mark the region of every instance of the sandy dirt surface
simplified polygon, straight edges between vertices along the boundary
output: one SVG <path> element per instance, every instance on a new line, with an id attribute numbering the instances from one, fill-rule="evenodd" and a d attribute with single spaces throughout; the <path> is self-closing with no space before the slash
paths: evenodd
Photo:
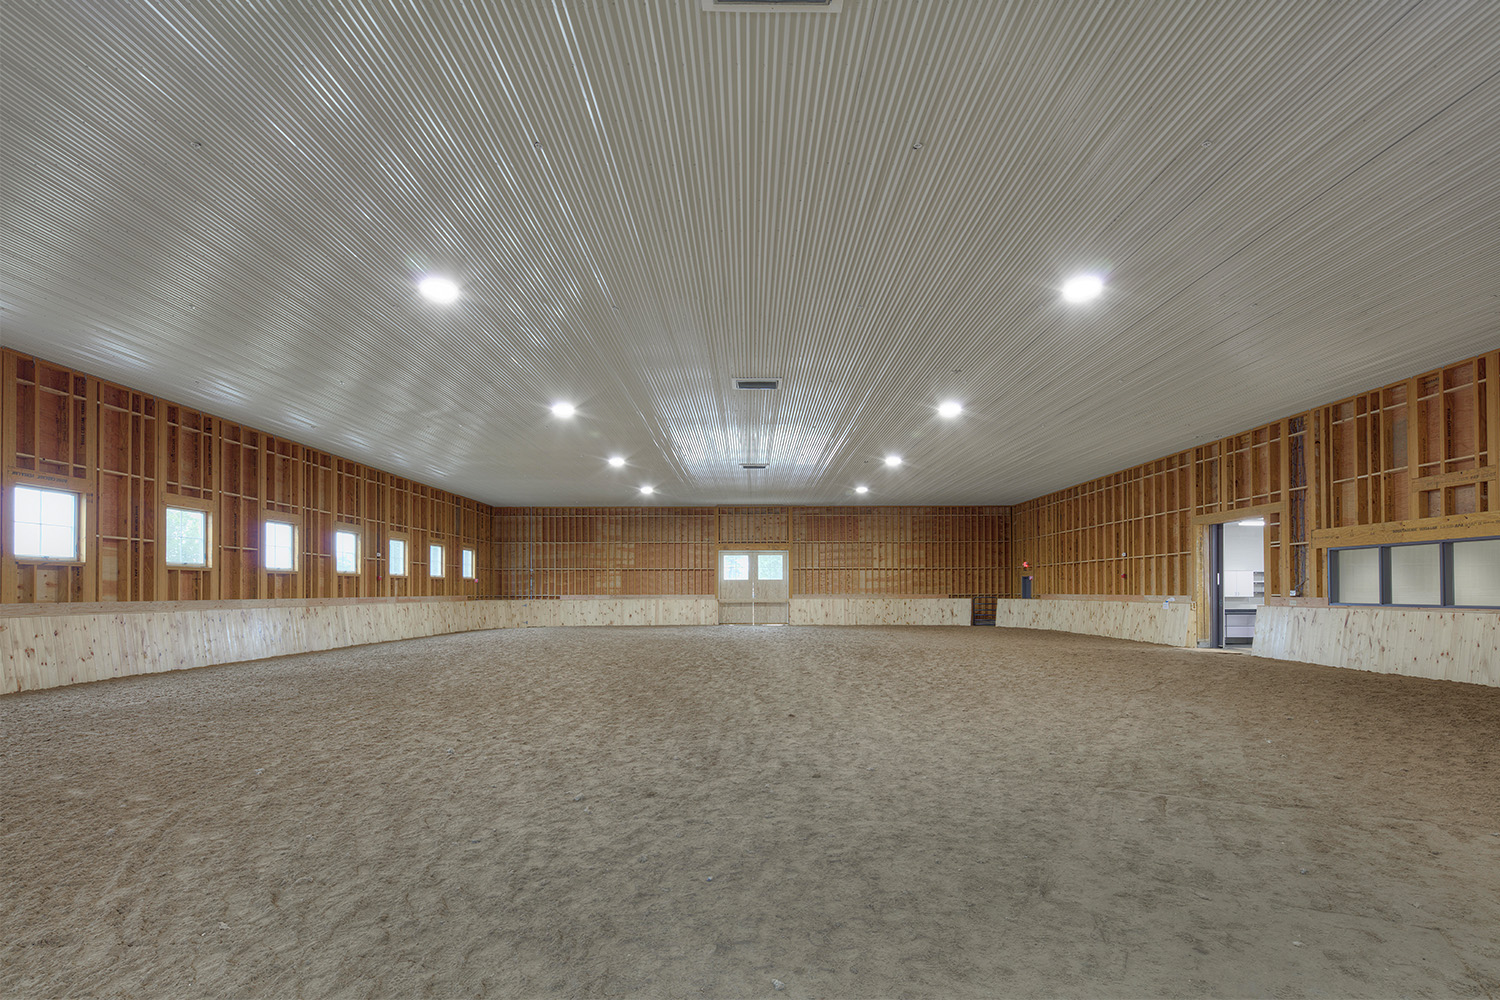
<path id="1" fill-rule="evenodd" d="M 944 997 L 1043 996 L 1500 997 L 1500 690 L 1043 632 L 963 628 L 739 628 L 540 629 L 469 633 L 0 698 L 0 995 L 148 997 Z"/>

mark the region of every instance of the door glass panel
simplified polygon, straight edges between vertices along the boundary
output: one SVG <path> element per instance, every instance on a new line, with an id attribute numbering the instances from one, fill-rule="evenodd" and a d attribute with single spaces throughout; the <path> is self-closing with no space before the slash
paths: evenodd
<path id="1" fill-rule="evenodd" d="M 778 581 L 784 579 L 784 558 L 782 553 L 762 553 L 758 555 L 757 576 L 759 580 L 768 581 Z"/>
<path id="2" fill-rule="evenodd" d="M 722 569 L 721 576 L 723 580 L 749 580 L 749 556 L 745 554 L 725 554 L 722 558 Z"/>

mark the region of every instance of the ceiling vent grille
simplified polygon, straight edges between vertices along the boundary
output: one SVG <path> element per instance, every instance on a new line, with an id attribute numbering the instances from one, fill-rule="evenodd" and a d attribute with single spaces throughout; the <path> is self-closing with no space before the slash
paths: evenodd
<path id="1" fill-rule="evenodd" d="M 844 0 L 700 0 L 702 9 L 706 11 L 721 12 L 747 11 L 760 12 L 815 12 L 836 13 L 841 12 Z"/>
<path id="2" fill-rule="evenodd" d="M 740 468 L 747 470 L 762 470 L 768 468 L 768 463 L 742 463 Z"/>
<path id="3" fill-rule="evenodd" d="M 735 389 L 748 390 L 774 390 L 779 389 L 781 380 L 777 378 L 734 378 Z"/>

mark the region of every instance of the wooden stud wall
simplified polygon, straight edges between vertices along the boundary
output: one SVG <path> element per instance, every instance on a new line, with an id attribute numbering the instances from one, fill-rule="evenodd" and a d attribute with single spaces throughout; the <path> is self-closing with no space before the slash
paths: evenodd
<path id="1" fill-rule="evenodd" d="M 11 485 L 34 482 L 82 493 L 85 500 L 84 559 L 76 565 L 40 564 L 13 558 L 8 529 L 0 540 L 0 603 L 473 595 L 495 591 L 491 507 L 30 357 L 4 350 L 0 355 L 0 452 L 5 488 L 0 493 L 0 523 L 7 524 Z M 163 547 L 165 506 L 202 508 L 210 514 L 210 565 L 203 569 L 167 567 Z M 299 525 L 297 572 L 267 573 L 260 563 L 263 518 L 280 515 Z M 359 573 L 345 576 L 334 572 L 333 533 L 338 526 L 358 530 L 361 544 Z M 404 579 L 385 574 L 385 545 L 391 531 L 402 532 L 409 541 L 409 573 Z M 474 548 L 478 580 L 461 580 L 461 548 Z M 428 575 L 428 545 L 444 546 L 443 576 Z"/>
<path id="2" fill-rule="evenodd" d="M 713 596 L 716 592 L 715 558 L 716 508 L 497 508 L 494 515 L 500 597 L 631 596 Z"/>
<path id="3" fill-rule="evenodd" d="M 717 594 L 716 551 L 723 548 L 789 548 L 792 595 L 1000 596 L 1008 558 L 1008 510 L 1002 507 L 839 507 L 805 508 L 736 506 L 712 508 L 506 508 L 495 511 L 501 597 L 710 596 Z"/>
<path id="4" fill-rule="evenodd" d="M 978 596 L 1007 596 L 1005 568 L 1008 564 L 1009 509 L 1002 507 L 810 507 L 790 509 L 792 592 L 799 595 Z"/>
<path id="5" fill-rule="evenodd" d="M 1252 510 L 1266 518 L 1266 594 L 1280 601 L 1295 597 L 1298 603 L 1326 601 L 1326 549 L 1333 545 L 1370 544 L 1399 539 L 1500 533 L 1500 352 L 1492 352 L 1013 507 L 1013 592 L 1023 574 L 1034 576 L 1034 594 L 1131 597 L 1184 596 L 1194 593 L 1193 525 Z"/>

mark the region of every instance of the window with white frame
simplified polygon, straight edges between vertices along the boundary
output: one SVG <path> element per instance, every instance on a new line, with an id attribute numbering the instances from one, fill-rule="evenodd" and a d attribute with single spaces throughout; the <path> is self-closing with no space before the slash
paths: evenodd
<path id="1" fill-rule="evenodd" d="M 267 519 L 264 526 L 263 566 L 266 570 L 272 572 L 291 572 L 295 570 L 295 536 L 296 526 L 291 522 Z"/>
<path id="2" fill-rule="evenodd" d="M 390 538 L 388 545 L 388 564 L 387 571 L 390 576 L 403 577 L 407 575 L 407 544 L 404 539 Z"/>
<path id="3" fill-rule="evenodd" d="M 1329 550 L 1329 603 L 1424 607 L 1500 607 L 1500 538 L 1475 539 L 1354 547 Z"/>
<path id="4" fill-rule="evenodd" d="M 164 512 L 165 539 L 164 558 L 168 566 L 182 568 L 205 568 L 208 564 L 208 545 L 209 513 L 204 510 L 166 506 Z"/>
<path id="5" fill-rule="evenodd" d="M 335 570 L 338 574 L 350 575 L 358 573 L 359 534 L 355 531 L 339 529 L 334 532 L 334 544 Z"/>
<path id="6" fill-rule="evenodd" d="M 462 575 L 464 579 L 472 580 L 477 578 L 475 559 L 475 550 L 471 548 L 465 548 L 461 549 Z"/>
<path id="7" fill-rule="evenodd" d="M 429 544 L 429 578 L 441 578 L 445 576 L 444 557 L 444 547 L 439 544 Z"/>
<path id="8" fill-rule="evenodd" d="M 80 527 L 80 495 L 74 492 L 18 485 L 14 488 L 12 510 L 13 553 L 18 559 L 72 562 L 81 560 Z"/>

